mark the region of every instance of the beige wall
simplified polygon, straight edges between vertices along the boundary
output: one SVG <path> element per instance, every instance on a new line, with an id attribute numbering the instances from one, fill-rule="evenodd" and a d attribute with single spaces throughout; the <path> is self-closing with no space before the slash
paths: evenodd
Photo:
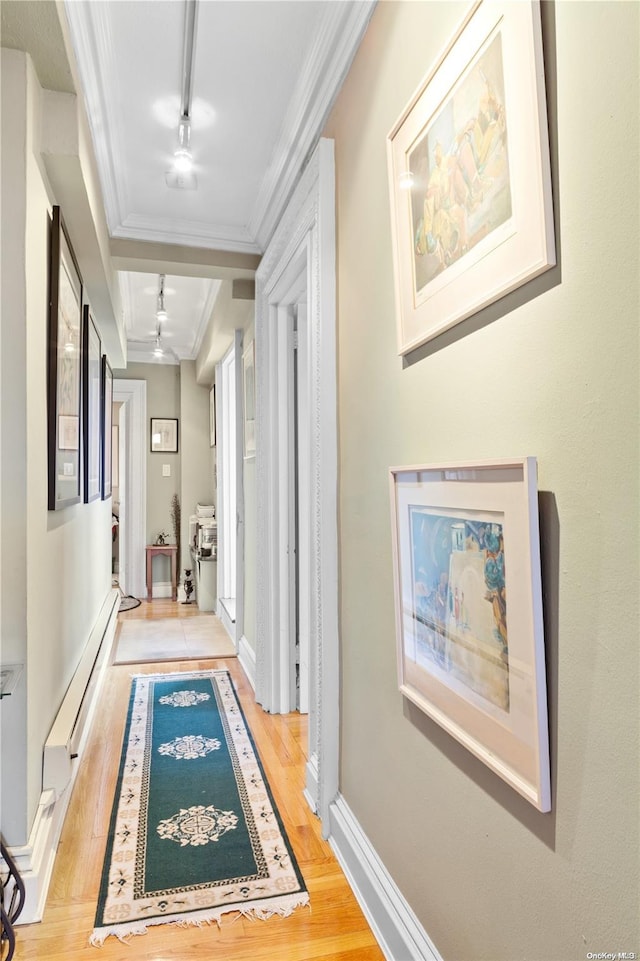
<path id="1" fill-rule="evenodd" d="M 196 381 L 194 361 L 180 361 L 181 430 L 181 449 L 182 453 L 181 488 L 182 522 L 181 547 L 182 558 L 180 580 L 184 573 L 184 568 L 193 568 L 193 563 L 190 555 L 188 539 L 190 515 L 195 514 L 197 504 L 213 504 L 213 472 L 211 468 L 211 454 L 209 424 L 209 388 L 199 386 Z"/>
<path id="2" fill-rule="evenodd" d="M 40 171 L 37 143 L 41 91 L 30 61 L 23 53 L 2 49 L 2 258 L 1 399 L 2 411 L 1 506 L 2 559 L 1 612 L 2 661 L 24 663 L 22 679 L 16 694 L 2 701 L 2 831 L 8 845 L 26 844 L 42 792 L 42 760 L 44 743 L 101 608 L 111 588 L 110 569 L 111 546 L 110 501 L 78 504 L 56 512 L 47 511 L 47 405 L 48 221 L 55 198 L 50 193 Z M 82 249 L 76 248 L 81 272 L 83 266 Z"/>
<path id="3" fill-rule="evenodd" d="M 336 140 L 338 253 L 341 631 L 341 792 L 446 961 L 569 961 L 597 951 L 638 951 L 638 280 L 638 4 L 560 2 L 543 6 L 560 266 L 417 353 L 405 368 L 397 355 L 385 137 L 468 8 L 468 4 L 380 2 L 324 133 Z M 422 713 L 403 700 L 397 689 L 388 469 L 392 465 L 508 457 L 525 453 L 538 457 L 554 811 L 543 816 Z"/>

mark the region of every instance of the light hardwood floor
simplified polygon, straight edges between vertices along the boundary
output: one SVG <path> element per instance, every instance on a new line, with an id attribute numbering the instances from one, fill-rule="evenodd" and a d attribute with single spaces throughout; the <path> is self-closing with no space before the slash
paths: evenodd
<path id="1" fill-rule="evenodd" d="M 18 927 L 16 961 L 69 961 L 102 957 L 106 961 L 252 961 L 384 961 L 384 957 L 328 845 L 321 837 L 319 821 L 310 811 L 302 795 L 307 734 L 307 719 L 297 714 L 268 716 L 255 702 L 253 692 L 236 657 L 200 661 L 145 663 L 136 668 L 129 665 L 109 666 L 93 726 L 76 781 L 61 838 L 42 923 Z M 93 928 L 97 898 L 126 716 L 132 671 L 143 673 L 198 670 L 224 666 L 232 676 L 283 821 L 310 894 L 311 907 L 300 908 L 289 917 L 256 922 L 232 915 L 223 918 L 220 926 L 213 924 L 199 927 L 158 926 L 124 944 L 111 936 L 101 948 L 90 947 L 88 940 Z M 198 609 L 156 599 L 122 615 L 120 619 L 198 616 Z"/>

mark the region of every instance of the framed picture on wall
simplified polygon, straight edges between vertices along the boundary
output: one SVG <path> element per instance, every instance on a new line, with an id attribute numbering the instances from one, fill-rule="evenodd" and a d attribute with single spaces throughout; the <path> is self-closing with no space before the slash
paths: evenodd
<path id="1" fill-rule="evenodd" d="M 91 314 L 89 306 L 85 304 L 83 322 L 83 441 L 84 467 L 84 502 L 87 503 L 101 497 L 102 422 L 101 401 L 101 340 Z"/>
<path id="2" fill-rule="evenodd" d="M 243 353 L 243 377 L 244 399 L 244 455 L 245 459 L 255 456 L 256 447 L 255 436 L 255 343 L 253 339 Z"/>
<path id="3" fill-rule="evenodd" d="M 178 450 L 178 420 L 170 418 L 151 418 L 150 427 L 150 445 L 151 452 L 157 452 L 176 453 Z"/>
<path id="4" fill-rule="evenodd" d="M 215 385 L 211 387 L 209 394 L 209 414 L 210 436 L 210 447 L 214 447 L 216 444 L 216 424 L 215 420 L 216 416 L 215 399 Z"/>
<path id="5" fill-rule="evenodd" d="M 390 479 L 399 691 L 540 810 L 550 811 L 550 777 L 537 500 L 537 467 L 535 457 L 520 460 L 391 468 Z"/>
<path id="6" fill-rule="evenodd" d="M 102 358 L 102 470 L 102 500 L 108 499 L 112 493 L 112 420 L 113 398 L 113 378 L 112 371 L 105 354 Z"/>
<path id="7" fill-rule="evenodd" d="M 81 500 L 81 452 L 82 356 L 83 346 L 82 323 L 82 280 L 59 206 L 54 206 L 52 211 L 49 274 L 48 363 L 47 411 L 48 415 L 48 510 L 60 510 Z"/>
<path id="8" fill-rule="evenodd" d="M 483 0 L 475 5 L 456 36 L 415 93 L 387 138 L 399 354 L 406 354 L 555 265 L 555 249 L 540 7 L 538 1 Z"/>

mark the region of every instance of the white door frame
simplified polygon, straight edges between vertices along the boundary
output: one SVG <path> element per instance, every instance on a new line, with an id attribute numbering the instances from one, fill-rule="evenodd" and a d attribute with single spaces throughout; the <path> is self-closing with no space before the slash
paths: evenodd
<path id="1" fill-rule="evenodd" d="M 124 475 L 121 480 L 125 489 L 126 523 L 119 530 L 120 543 L 124 544 L 126 561 L 125 584 L 121 584 L 123 591 L 140 599 L 146 598 L 146 572 L 145 557 L 146 535 L 146 469 L 147 465 L 146 438 L 146 380 L 113 379 L 113 400 L 123 403 L 120 416 L 125 419 L 125 440 L 127 445 Z"/>
<path id="2" fill-rule="evenodd" d="M 241 587 L 243 571 L 239 568 L 243 555 L 239 542 L 241 533 L 239 520 L 243 502 L 239 495 L 242 482 L 242 445 L 238 428 L 242 423 L 241 389 L 242 332 L 238 330 L 234 334 L 234 342 L 216 367 L 216 416 L 219 429 L 217 433 L 217 532 L 218 536 L 217 559 L 217 597 L 216 612 L 236 646 L 241 636 L 237 626 L 243 622 L 242 614 L 238 622 L 238 611 L 243 595 Z M 235 584 L 233 589 L 234 609 L 232 617 L 223 600 L 230 597 L 229 586 L 233 566 Z"/>
<path id="3" fill-rule="evenodd" d="M 286 331 L 302 270 L 306 273 L 308 345 L 304 362 L 310 402 L 306 426 L 309 448 L 308 528 L 309 532 L 308 583 L 311 689 L 310 693 L 309 746 L 305 796 L 321 817 L 325 837 L 329 831 L 329 807 L 339 789 L 339 690 L 337 469 L 336 323 L 334 142 L 322 138 L 309 161 L 256 273 L 256 355 L 257 401 L 256 405 L 257 555 L 260 560 L 257 571 L 256 699 L 268 710 L 277 714 L 290 709 L 289 660 L 291 655 L 290 506 L 290 444 Z"/>

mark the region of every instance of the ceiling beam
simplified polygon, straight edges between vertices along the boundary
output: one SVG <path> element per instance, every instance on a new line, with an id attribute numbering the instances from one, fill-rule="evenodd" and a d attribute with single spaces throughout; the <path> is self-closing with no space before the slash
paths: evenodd
<path id="1" fill-rule="evenodd" d="M 112 238 L 110 243 L 111 255 L 114 268 L 123 271 L 136 271 L 154 273 L 163 273 L 180 276 L 205 277 L 224 280 L 243 279 L 252 279 L 261 259 L 261 255 L 157 243 L 117 238 Z"/>

